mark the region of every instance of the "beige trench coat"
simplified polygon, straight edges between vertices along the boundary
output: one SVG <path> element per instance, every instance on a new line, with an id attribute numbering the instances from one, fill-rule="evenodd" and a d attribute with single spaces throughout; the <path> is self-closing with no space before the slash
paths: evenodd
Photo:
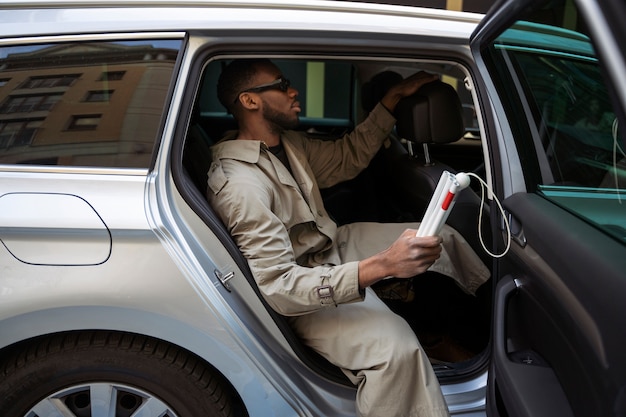
<path id="1" fill-rule="evenodd" d="M 364 300 L 365 294 L 358 286 L 358 261 L 385 248 L 399 236 L 398 225 L 386 228 L 378 224 L 359 223 L 338 228 L 325 210 L 319 189 L 353 178 L 367 166 L 393 128 L 395 119 L 380 103 L 353 132 L 336 141 L 324 141 L 311 139 L 301 132 L 289 131 L 284 133 L 281 139 L 290 163 L 293 176 L 262 141 L 246 140 L 224 140 L 213 147 L 213 161 L 209 171 L 207 198 L 226 226 L 246 259 L 265 299 L 280 315 L 295 316 L 314 312 L 322 308 Z M 490 276 L 487 269 L 459 234 L 448 227 L 444 237 L 444 255 L 430 268 L 457 280 L 465 290 L 471 293 Z M 453 249 L 453 259 L 448 252 Z"/>

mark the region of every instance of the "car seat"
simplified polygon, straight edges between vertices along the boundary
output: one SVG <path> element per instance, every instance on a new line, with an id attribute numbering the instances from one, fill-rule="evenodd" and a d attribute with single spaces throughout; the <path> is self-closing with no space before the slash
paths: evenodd
<path id="1" fill-rule="evenodd" d="M 447 144 L 455 142 L 461 139 L 465 132 L 463 121 L 461 101 L 453 87 L 441 81 L 435 81 L 425 85 L 415 94 L 400 101 L 396 107 L 395 114 L 397 119 L 396 128 L 399 137 L 407 141 L 410 153 L 414 154 L 415 144 L 421 144 L 424 152 L 424 161 L 420 164 L 416 164 L 419 169 L 419 182 L 413 185 L 424 192 L 428 198 L 436 186 L 440 176 L 444 170 L 455 172 L 452 168 L 430 158 L 429 144 Z"/>
<path id="2" fill-rule="evenodd" d="M 355 222 L 378 222 L 395 221 L 398 217 L 390 206 L 391 200 L 387 194 L 387 168 L 383 161 L 385 150 L 385 146 L 373 158 L 369 165 L 354 179 L 345 181 L 328 188 L 320 190 L 324 201 L 324 205 L 330 216 L 339 226 Z M 364 111 L 369 114 L 379 102 L 390 87 L 402 80 L 402 75 L 392 71 L 385 71 L 375 75 L 368 81 L 363 84 L 361 91 L 361 104 Z"/>
<path id="3" fill-rule="evenodd" d="M 183 155 L 183 165 L 191 178 L 195 186 L 204 194 L 206 193 L 208 176 L 207 175 L 212 160 L 211 153 L 211 148 L 213 142 L 199 123 L 195 122 L 190 125 L 185 143 L 185 147 Z"/>
<path id="4" fill-rule="evenodd" d="M 461 102 L 455 88 L 441 81 L 434 81 L 423 86 L 414 95 L 406 97 L 399 102 L 395 111 L 397 136 L 408 145 L 409 155 L 401 156 L 402 160 L 396 160 L 394 166 L 399 170 L 398 176 L 404 195 L 422 215 L 425 211 L 441 176 L 444 171 L 457 172 L 454 168 L 431 157 L 429 145 L 436 144 L 451 144 L 461 139 L 465 132 Z M 488 263 L 488 257 L 482 249 L 478 237 L 477 225 L 480 207 L 480 197 L 469 187 L 458 195 L 454 208 L 449 217 L 447 223 L 461 233 L 483 260 Z M 487 239 L 491 236 L 490 229 L 484 226 L 482 235 Z M 423 155 L 419 155 L 414 151 L 420 144 L 424 149 Z M 490 240 L 485 240 L 488 245 Z"/>

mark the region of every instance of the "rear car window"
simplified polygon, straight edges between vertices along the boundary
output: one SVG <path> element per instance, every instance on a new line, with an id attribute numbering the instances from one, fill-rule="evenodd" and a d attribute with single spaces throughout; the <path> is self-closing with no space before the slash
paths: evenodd
<path id="1" fill-rule="evenodd" d="M 114 42 L 79 42 L 0 47 L 0 164 L 62 165 L 67 166 L 148 168 L 181 44 L 179 40 L 139 40 Z"/>

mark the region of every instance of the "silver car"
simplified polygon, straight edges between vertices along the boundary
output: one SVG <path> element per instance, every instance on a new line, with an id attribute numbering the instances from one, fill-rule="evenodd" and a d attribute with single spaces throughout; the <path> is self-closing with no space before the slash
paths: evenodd
<path id="1" fill-rule="evenodd" d="M 339 370 L 300 342 L 284 318 L 264 303 L 243 256 L 205 199 L 210 147 L 237 126 L 216 98 L 215 84 L 223 65 L 236 57 L 270 57 L 297 88 L 303 108 L 300 128 L 321 139 L 332 140 L 359 124 L 380 96 L 385 73 L 405 77 L 418 71 L 435 72 L 454 93 L 450 102 L 438 107 L 426 97 L 400 104 L 395 131 L 367 169 L 354 179 L 323 191 L 326 207 L 338 225 L 358 221 L 400 222 L 421 220 L 443 171 L 471 173 L 473 183 L 459 195 L 447 221 L 467 239 L 491 272 L 491 279 L 472 296 L 446 281 L 416 280 L 414 300 L 385 300 L 394 311 L 406 318 L 416 333 L 435 331 L 442 341 L 426 348 L 453 416 L 626 416 L 626 212 L 626 53 L 625 4 L 615 0 L 502 1 L 486 15 L 401 6 L 323 0 L 234 2 L 216 1 L 20 1 L 3 2 L 0 12 L 0 384 L 0 417 L 44 417 L 355 416 L 356 389 Z M 415 103 L 430 115 L 428 123 L 414 119 Z"/>

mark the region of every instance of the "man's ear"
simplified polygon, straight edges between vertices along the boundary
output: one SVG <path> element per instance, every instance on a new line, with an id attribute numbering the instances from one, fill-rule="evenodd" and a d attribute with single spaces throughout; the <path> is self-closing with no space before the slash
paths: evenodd
<path id="1" fill-rule="evenodd" d="M 259 105 L 259 97 L 256 95 L 252 93 L 245 92 L 241 94 L 240 94 L 239 98 L 241 105 L 245 108 L 249 110 L 253 110 L 258 109 Z"/>

